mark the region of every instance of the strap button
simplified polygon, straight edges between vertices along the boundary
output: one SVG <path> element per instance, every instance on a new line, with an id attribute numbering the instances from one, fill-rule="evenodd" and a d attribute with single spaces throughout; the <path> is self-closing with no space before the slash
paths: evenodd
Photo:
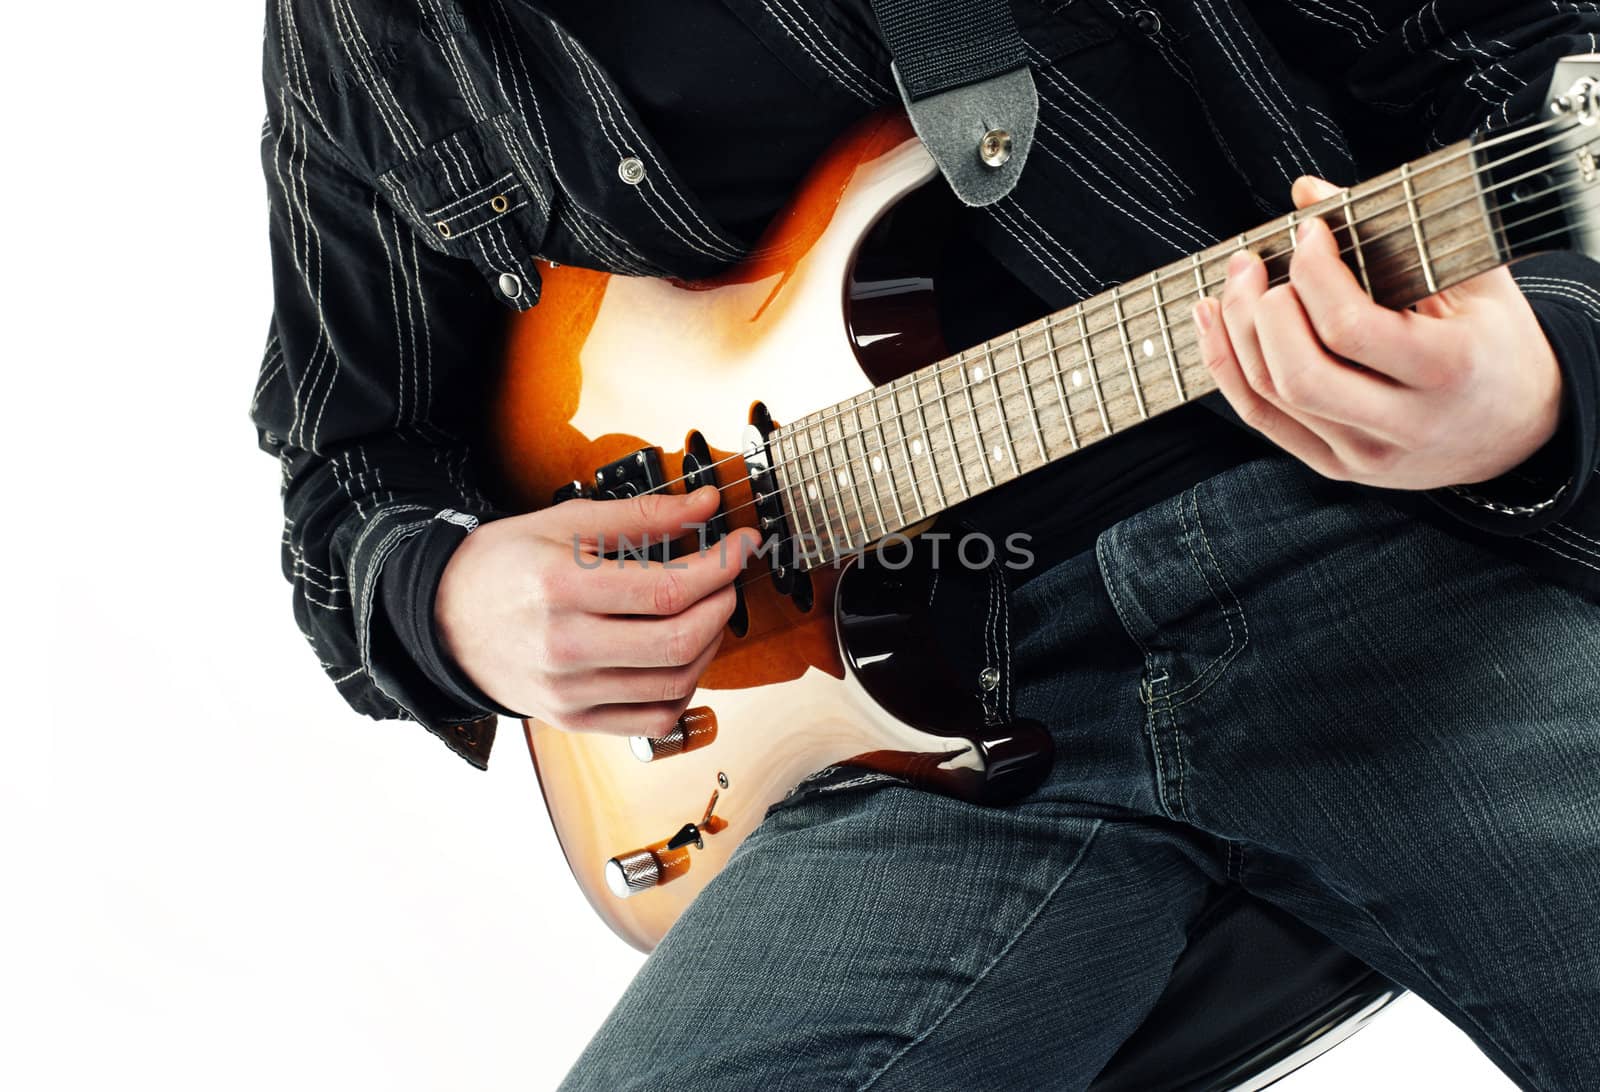
<path id="1" fill-rule="evenodd" d="M 986 132 L 979 143 L 978 150 L 980 158 L 984 164 L 991 168 L 999 168 L 1010 158 L 1012 147 L 1012 138 L 1007 130 L 998 128 Z"/>

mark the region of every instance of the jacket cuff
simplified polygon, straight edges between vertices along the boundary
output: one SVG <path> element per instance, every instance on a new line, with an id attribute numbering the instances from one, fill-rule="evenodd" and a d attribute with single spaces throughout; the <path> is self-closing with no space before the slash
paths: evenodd
<path id="1" fill-rule="evenodd" d="M 1575 253 L 1550 253 L 1518 263 L 1513 272 L 1552 347 L 1562 373 L 1563 393 L 1560 422 L 1553 438 L 1523 464 L 1488 482 L 1427 491 L 1429 498 L 1464 523 L 1489 533 L 1518 536 L 1534 533 L 1558 521 L 1576 505 L 1586 486 L 1593 485 L 1597 458 L 1597 418 L 1600 407 L 1600 265 Z"/>
<path id="2" fill-rule="evenodd" d="M 368 636 L 374 667 L 381 675 L 382 686 L 408 713 L 440 737 L 455 752 L 475 766 L 485 769 L 495 736 L 498 715 L 518 716 L 492 702 L 461 670 L 442 647 L 434 620 L 434 600 L 445 566 L 459 543 L 480 523 L 480 517 L 444 508 L 387 553 L 377 577 L 376 602 Z"/>

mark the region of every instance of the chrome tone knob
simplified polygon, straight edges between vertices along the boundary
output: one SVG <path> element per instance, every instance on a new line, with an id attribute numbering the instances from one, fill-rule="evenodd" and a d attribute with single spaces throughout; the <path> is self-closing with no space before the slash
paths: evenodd
<path id="1" fill-rule="evenodd" d="M 624 899 L 657 886 L 663 881 L 660 864 L 654 853 L 648 850 L 639 850 L 608 859 L 604 867 L 605 882 L 615 897 Z"/>
<path id="2" fill-rule="evenodd" d="M 639 761 L 649 762 L 693 751 L 711 743 L 716 738 L 717 724 L 715 713 L 709 707 L 696 707 L 685 711 L 668 733 L 661 737 L 633 736 L 628 741 L 630 750 Z"/>

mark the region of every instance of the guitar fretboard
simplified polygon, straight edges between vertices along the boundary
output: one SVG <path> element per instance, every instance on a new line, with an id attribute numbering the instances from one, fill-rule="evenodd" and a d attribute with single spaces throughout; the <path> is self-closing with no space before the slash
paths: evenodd
<path id="1" fill-rule="evenodd" d="M 1499 245 L 1474 147 L 1465 141 L 1067 308 L 778 429 L 769 444 L 794 535 L 800 536 L 804 568 L 827 564 L 976 496 L 1215 390 L 1215 384 L 1200 357 L 1191 309 L 1200 298 L 1220 295 L 1229 259 L 1242 248 L 1264 257 L 1271 281 L 1285 280 L 1301 222 L 1315 215 L 1329 224 L 1349 266 L 1374 300 L 1400 308 L 1506 261 Z"/>

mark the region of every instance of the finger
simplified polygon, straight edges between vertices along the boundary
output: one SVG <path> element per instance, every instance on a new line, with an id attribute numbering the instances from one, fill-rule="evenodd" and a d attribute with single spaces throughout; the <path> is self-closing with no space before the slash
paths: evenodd
<path id="1" fill-rule="evenodd" d="M 552 527 L 571 536 L 585 549 L 617 550 L 619 541 L 630 540 L 636 548 L 647 535 L 654 542 L 677 538 L 687 529 L 706 522 L 716 511 L 720 494 L 716 487 L 707 485 L 688 494 L 654 493 L 618 500 L 573 499 L 548 510 Z"/>
<path id="2" fill-rule="evenodd" d="M 599 615 L 676 615 L 732 582 L 742 573 L 744 564 L 760 544 L 760 536 L 753 528 L 743 528 L 697 553 L 665 563 L 657 562 L 644 563 L 631 559 L 611 559 L 584 561 L 580 578 L 574 581 L 573 602 L 577 608 Z"/>
<path id="3" fill-rule="evenodd" d="M 1408 386 L 1430 387 L 1440 346 L 1452 340 L 1436 319 L 1406 311 L 1396 311 L 1378 304 L 1370 297 L 1340 255 L 1338 243 L 1329 227 L 1319 219 L 1310 219 L 1298 229 L 1296 249 L 1290 264 L 1290 278 L 1319 340 L 1335 355 L 1364 365 Z"/>
<path id="4" fill-rule="evenodd" d="M 1269 399 L 1274 398 L 1270 374 L 1266 368 L 1255 326 L 1255 313 L 1260 300 L 1267 290 L 1268 277 L 1265 265 L 1256 255 L 1248 251 L 1240 251 L 1233 256 L 1227 267 L 1225 285 L 1221 300 L 1221 332 L 1227 339 L 1232 355 L 1250 386 L 1259 394 Z"/>
<path id="5" fill-rule="evenodd" d="M 582 632 L 549 665 L 556 671 L 576 672 L 601 668 L 677 668 L 693 663 L 720 635 L 736 604 L 736 591 L 729 585 L 702 599 L 674 617 L 589 617 L 579 624 Z"/>
<path id="6" fill-rule="evenodd" d="M 1253 388 L 1247 380 L 1232 347 L 1216 300 L 1203 300 L 1194 307 L 1194 323 L 1201 332 L 1200 345 L 1204 362 L 1223 395 L 1244 423 L 1325 476 L 1336 477 L 1342 469 L 1329 444 L 1305 426 L 1269 402 Z"/>
<path id="7" fill-rule="evenodd" d="M 613 703 L 651 703 L 684 699 L 692 695 L 700 679 L 720 649 L 723 633 L 719 631 L 711 642 L 692 663 L 681 667 L 637 669 L 607 668 L 585 674 L 563 688 L 561 696 L 569 707 L 586 708 Z"/>
<path id="8" fill-rule="evenodd" d="M 1269 290 L 1258 303 L 1255 326 L 1265 363 L 1280 407 L 1339 448 L 1341 439 L 1327 426 L 1351 426 L 1394 442 L 1404 430 L 1407 417 L 1415 412 L 1409 402 L 1414 393 L 1373 372 L 1358 369 L 1330 355 L 1318 339 L 1296 289 L 1285 284 Z"/>
<path id="9" fill-rule="evenodd" d="M 1292 185 L 1291 197 L 1296 208 L 1303 208 L 1340 195 L 1343 191 L 1341 187 L 1318 177 L 1308 175 L 1297 178 Z"/>

